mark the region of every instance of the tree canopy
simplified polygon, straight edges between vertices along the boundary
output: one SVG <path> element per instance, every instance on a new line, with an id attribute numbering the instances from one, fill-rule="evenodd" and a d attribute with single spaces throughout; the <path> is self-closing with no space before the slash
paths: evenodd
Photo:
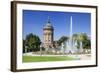
<path id="1" fill-rule="evenodd" d="M 82 47 L 87 49 L 90 48 L 91 48 L 91 43 L 90 39 L 87 35 L 86 33 L 81 33 L 79 34 L 73 34 L 73 39 L 77 40 L 78 41 L 78 45 L 80 45 L 79 42 L 82 42 L 83 46 L 82 44 Z"/>
<path id="2" fill-rule="evenodd" d="M 28 50 L 31 51 L 39 51 L 40 49 L 41 40 L 40 39 L 37 35 L 31 33 L 27 35 L 26 36 L 25 40 L 23 40 L 23 44 L 24 42 L 23 46 L 24 44 L 23 48 Z M 24 47 L 27 46 L 27 48 Z"/>
<path id="3" fill-rule="evenodd" d="M 68 39 L 68 37 L 67 36 L 63 36 L 58 40 L 58 44 L 61 45 L 61 43 L 67 41 Z"/>

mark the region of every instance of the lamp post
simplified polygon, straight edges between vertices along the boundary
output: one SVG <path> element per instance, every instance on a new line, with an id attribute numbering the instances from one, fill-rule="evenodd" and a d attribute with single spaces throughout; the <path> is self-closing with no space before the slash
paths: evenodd
<path id="1" fill-rule="evenodd" d="M 40 48 L 40 56 L 42 56 L 42 49 L 43 45 L 41 43 Z"/>

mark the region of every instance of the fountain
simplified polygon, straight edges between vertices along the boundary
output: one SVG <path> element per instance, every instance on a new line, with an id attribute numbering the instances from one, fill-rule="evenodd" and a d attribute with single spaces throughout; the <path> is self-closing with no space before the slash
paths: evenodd
<path id="1" fill-rule="evenodd" d="M 77 44 L 78 46 L 77 41 L 78 40 L 73 40 L 72 35 L 73 37 L 72 28 L 72 17 L 71 15 L 70 22 L 70 36 L 68 41 L 62 43 L 61 47 L 62 51 L 62 52 L 67 53 L 74 53 L 78 52 Z M 79 47 L 82 48 L 82 45 Z"/>
<path id="2" fill-rule="evenodd" d="M 80 48 L 79 52 L 83 52 L 83 48 L 82 45 L 83 47 L 81 40 L 80 42 Z"/>
<path id="3" fill-rule="evenodd" d="M 66 52 L 66 47 L 67 49 L 66 44 L 66 42 L 62 42 L 64 43 L 61 43 L 61 51 L 64 55 Z"/>

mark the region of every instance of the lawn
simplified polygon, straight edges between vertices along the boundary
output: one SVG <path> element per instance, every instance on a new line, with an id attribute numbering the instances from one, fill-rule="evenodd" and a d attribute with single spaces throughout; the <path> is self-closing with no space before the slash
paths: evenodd
<path id="1" fill-rule="evenodd" d="M 70 57 L 64 56 L 23 56 L 23 62 L 41 62 L 54 61 L 60 61 L 73 60 L 77 60 L 75 59 Z"/>

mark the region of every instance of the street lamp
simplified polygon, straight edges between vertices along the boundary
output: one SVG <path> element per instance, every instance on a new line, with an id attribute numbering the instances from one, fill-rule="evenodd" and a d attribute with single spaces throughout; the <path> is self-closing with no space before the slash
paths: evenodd
<path id="1" fill-rule="evenodd" d="M 42 49 L 43 45 L 41 43 L 40 48 L 40 56 L 42 56 Z"/>

